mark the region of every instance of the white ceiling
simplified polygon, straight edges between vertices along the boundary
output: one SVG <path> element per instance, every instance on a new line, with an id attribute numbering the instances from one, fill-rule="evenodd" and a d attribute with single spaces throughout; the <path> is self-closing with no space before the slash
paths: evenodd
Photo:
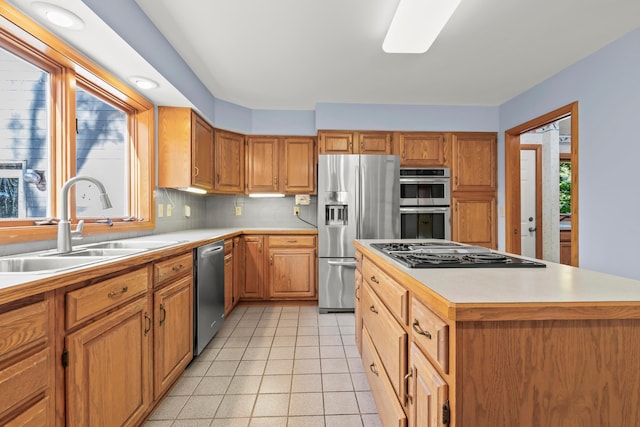
<path id="1" fill-rule="evenodd" d="M 382 41 L 399 0 L 135 0 L 215 97 L 252 109 L 312 110 L 318 102 L 351 103 L 449 105 L 500 105 L 632 30 L 640 27 L 640 0 L 464 0 L 429 51 L 420 55 L 385 54 L 382 50 Z M 172 91 L 169 83 L 79 0 L 46 0 L 68 8 L 81 16 L 88 24 L 84 30 L 73 32 L 44 25 L 118 76 L 145 75 L 160 81 L 161 88 L 147 94 L 158 104 L 184 104 L 184 98 Z M 9 0 L 35 19 L 41 21 L 30 9 L 31 0 Z"/>

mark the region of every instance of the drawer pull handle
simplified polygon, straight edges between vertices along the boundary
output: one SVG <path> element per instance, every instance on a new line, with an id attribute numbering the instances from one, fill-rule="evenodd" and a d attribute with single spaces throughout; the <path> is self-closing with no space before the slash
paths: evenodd
<path id="1" fill-rule="evenodd" d="M 424 336 L 428 338 L 428 339 L 432 339 L 432 336 L 430 332 L 424 330 L 420 327 L 419 322 L 417 319 L 415 319 L 412 325 L 413 329 L 416 333 Z"/>
<path id="2" fill-rule="evenodd" d="M 378 314 L 378 310 L 376 309 L 374 305 L 371 305 L 369 308 L 371 312 L 376 313 L 374 314 Z"/>
<path id="3" fill-rule="evenodd" d="M 144 315 L 145 319 L 145 326 L 144 335 L 146 336 L 151 329 L 151 318 L 146 311 Z"/>
<path id="4" fill-rule="evenodd" d="M 377 278 L 376 278 L 374 274 L 373 276 L 371 276 L 370 280 L 374 283 L 379 284 L 379 282 Z"/>
<path id="5" fill-rule="evenodd" d="M 360 285 L 358 285 L 355 289 L 355 296 L 356 300 L 360 301 L 359 293 Z"/>
<path id="6" fill-rule="evenodd" d="M 379 372 L 376 367 L 374 362 L 370 364 L 370 369 L 372 373 L 373 373 L 377 376 L 379 376 Z"/>
<path id="7" fill-rule="evenodd" d="M 183 264 L 179 264 L 178 266 L 173 266 L 172 269 L 174 272 L 178 272 L 179 271 L 184 267 Z"/>
<path id="8" fill-rule="evenodd" d="M 405 374 L 404 380 L 405 390 L 405 407 L 408 403 L 412 403 L 412 397 L 409 393 L 409 380 L 413 375 L 413 369 L 414 368 L 410 367 L 408 372 L 406 376 Z"/>
<path id="9" fill-rule="evenodd" d="M 128 290 L 128 286 L 124 286 L 121 290 L 117 291 L 112 291 L 108 293 L 108 297 L 111 298 L 121 295 L 127 292 Z"/>
<path id="10" fill-rule="evenodd" d="M 161 314 L 159 323 L 161 327 L 162 326 L 166 319 L 166 309 L 165 309 L 163 304 L 160 304 L 160 314 Z"/>
<path id="11" fill-rule="evenodd" d="M 297 240 L 287 240 L 288 243 L 297 243 Z"/>

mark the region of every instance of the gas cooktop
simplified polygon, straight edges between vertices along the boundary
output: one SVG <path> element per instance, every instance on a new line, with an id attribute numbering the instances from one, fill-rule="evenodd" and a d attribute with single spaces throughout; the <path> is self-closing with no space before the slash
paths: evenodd
<path id="1" fill-rule="evenodd" d="M 371 246 L 397 261 L 410 268 L 506 268 L 529 267 L 547 267 L 544 263 L 537 262 L 513 256 L 496 253 L 487 248 L 475 246 L 469 246 L 451 242 L 431 242 L 381 243 L 373 243 Z"/>

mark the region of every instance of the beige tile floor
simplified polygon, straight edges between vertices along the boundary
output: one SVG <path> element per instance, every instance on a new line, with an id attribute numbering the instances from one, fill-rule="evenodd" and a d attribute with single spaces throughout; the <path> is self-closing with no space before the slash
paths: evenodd
<path id="1" fill-rule="evenodd" d="M 144 427 L 245 427 L 270 426 L 309 427 L 324 426 L 328 427 L 381 426 L 354 339 L 354 317 L 352 313 L 319 314 L 316 306 L 288 306 L 239 306 L 229 315 L 220 331 L 199 357 L 194 360 L 146 422 Z"/>

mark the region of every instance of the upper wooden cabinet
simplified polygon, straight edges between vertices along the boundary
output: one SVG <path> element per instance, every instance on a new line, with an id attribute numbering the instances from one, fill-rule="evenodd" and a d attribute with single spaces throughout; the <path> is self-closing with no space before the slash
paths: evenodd
<path id="1" fill-rule="evenodd" d="M 447 139 L 445 133 L 426 132 L 399 132 L 394 134 L 394 152 L 400 156 L 400 163 L 401 167 L 441 167 L 448 166 L 449 160 Z"/>
<path id="2" fill-rule="evenodd" d="M 318 154 L 392 154 L 392 133 L 381 131 L 318 131 Z"/>
<path id="3" fill-rule="evenodd" d="M 453 133 L 451 137 L 452 141 L 452 157 L 451 174 L 452 180 L 451 187 L 452 191 L 497 191 L 497 145 L 495 133 Z"/>
<path id="4" fill-rule="evenodd" d="M 158 187 L 178 188 L 195 187 L 211 191 L 214 187 L 213 165 L 214 145 L 214 130 L 210 125 L 190 108 L 182 107 L 158 107 Z"/>
<path id="5" fill-rule="evenodd" d="M 315 191 L 315 168 L 314 137 L 248 136 L 247 140 L 246 163 L 246 193 L 281 193 L 290 194 L 311 193 Z"/>
<path id="6" fill-rule="evenodd" d="M 215 176 L 214 189 L 216 193 L 242 193 L 244 190 L 245 174 L 245 154 L 244 135 L 231 132 L 215 129 L 215 167 L 214 172 Z"/>

